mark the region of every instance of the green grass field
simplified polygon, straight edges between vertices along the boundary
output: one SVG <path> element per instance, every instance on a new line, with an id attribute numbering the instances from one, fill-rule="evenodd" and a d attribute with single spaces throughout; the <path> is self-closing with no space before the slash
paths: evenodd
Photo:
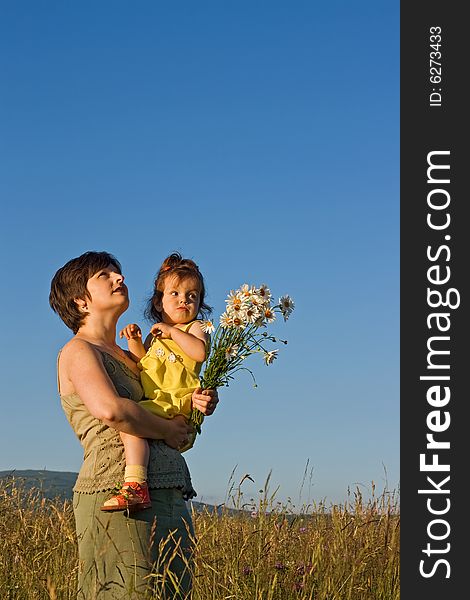
<path id="1" fill-rule="evenodd" d="M 224 512 L 220 515 L 207 511 L 193 515 L 197 539 L 194 578 L 193 600 L 308 600 L 399 600 L 399 554 L 400 522 L 398 493 L 386 491 L 365 501 L 357 489 L 344 505 L 323 505 L 304 507 L 303 514 L 296 514 L 287 506 L 282 506 L 265 492 L 251 512 Z M 14 480 L 0 480 L 0 597 L 9 600 L 75 599 L 76 590 L 77 554 L 71 501 L 45 499 L 39 491 L 26 489 Z M 243 506 L 243 494 L 239 490 L 230 502 L 234 508 Z"/>

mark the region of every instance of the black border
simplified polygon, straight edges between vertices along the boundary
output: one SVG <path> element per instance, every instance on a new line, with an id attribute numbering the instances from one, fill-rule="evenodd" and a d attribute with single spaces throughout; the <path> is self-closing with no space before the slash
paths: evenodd
<path id="1" fill-rule="evenodd" d="M 464 440 L 470 437 L 467 414 L 468 393 L 465 386 L 465 372 L 470 369 L 470 354 L 467 348 L 468 319 L 465 314 L 469 275 L 465 260 L 470 256 L 466 242 L 470 235 L 465 217 L 470 196 L 463 186 L 470 166 L 466 164 L 469 116 L 464 108 L 467 75 L 468 27 L 463 14 L 464 3 L 431 1 L 401 2 L 400 9 L 400 223 L 401 231 L 400 254 L 400 346 L 400 393 L 401 545 L 401 596 L 404 600 L 461 598 L 468 595 L 466 537 L 469 530 L 464 506 L 470 493 L 464 489 L 470 456 Z M 427 270 L 432 264 L 426 255 L 427 247 L 437 248 L 447 242 L 451 252 L 449 260 L 442 258 L 437 261 L 444 269 L 447 264 L 452 271 L 449 284 L 439 286 L 456 288 L 460 294 L 460 307 L 449 309 L 451 324 L 448 344 L 449 354 L 442 362 L 450 364 L 450 381 L 441 383 L 450 387 L 451 398 L 447 407 L 451 420 L 450 428 L 435 438 L 450 441 L 450 449 L 439 451 L 440 463 L 450 463 L 450 473 L 425 473 L 420 471 L 419 454 L 426 452 L 427 414 L 434 409 L 427 403 L 426 392 L 431 383 L 419 380 L 422 375 L 429 375 L 426 344 L 431 333 L 425 320 L 432 310 L 427 304 Z M 428 152 L 450 150 L 449 158 L 441 159 L 450 163 L 450 184 L 441 186 L 449 192 L 451 222 L 446 232 L 430 230 L 426 222 L 428 212 L 427 197 L 432 185 L 427 182 Z M 435 517 L 429 513 L 426 503 L 429 497 L 436 507 L 445 505 L 444 497 L 450 498 L 450 510 L 441 517 L 449 522 L 450 534 L 440 542 L 428 539 L 427 528 Z M 430 81 L 430 27 L 440 27 L 442 31 L 441 61 L 442 82 L 433 85 Z M 417 490 L 432 488 L 425 479 L 429 475 L 439 482 L 449 474 L 448 495 L 419 494 Z M 445 564 L 438 564 L 433 575 L 425 579 L 419 572 L 420 560 L 426 560 L 424 570 L 429 574 L 440 557 L 450 564 L 450 578 Z M 450 545 L 448 552 L 427 557 L 423 552 L 428 540 L 435 549 Z M 433 87 L 442 92 L 441 106 L 430 106 L 429 97 Z M 431 531 L 443 534 L 446 527 L 433 525 Z M 445 234 L 452 236 L 449 241 L 443 239 Z"/>

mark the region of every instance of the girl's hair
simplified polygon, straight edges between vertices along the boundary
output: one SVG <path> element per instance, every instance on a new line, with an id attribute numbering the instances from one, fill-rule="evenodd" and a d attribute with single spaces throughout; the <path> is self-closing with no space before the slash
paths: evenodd
<path id="1" fill-rule="evenodd" d="M 100 270 L 111 264 L 121 274 L 121 266 L 118 260 L 111 254 L 104 252 L 87 251 L 80 256 L 70 260 L 56 272 L 52 280 L 49 301 L 51 307 L 71 330 L 76 333 L 82 325 L 87 315 L 80 311 L 76 302 L 77 298 L 83 299 L 91 297 L 87 288 L 88 280 Z"/>
<path id="2" fill-rule="evenodd" d="M 165 259 L 155 277 L 153 293 L 149 299 L 144 314 L 148 321 L 155 322 L 161 322 L 163 317 L 161 312 L 157 307 L 161 303 L 166 280 L 169 276 L 176 277 L 178 281 L 190 278 L 194 278 L 198 281 L 199 285 L 200 300 L 198 312 L 198 316 L 205 318 L 212 312 L 212 308 L 205 303 L 205 289 L 204 280 L 197 265 L 193 260 L 182 257 L 178 252 L 174 252 Z"/>

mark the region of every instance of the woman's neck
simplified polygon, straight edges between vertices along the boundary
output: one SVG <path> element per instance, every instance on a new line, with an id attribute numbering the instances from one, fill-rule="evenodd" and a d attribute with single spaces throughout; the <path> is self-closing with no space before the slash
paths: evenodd
<path id="1" fill-rule="evenodd" d="M 103 325 L 91 327 L 89 323 L 86 327 L 84 326 L 78 331 L 75 337 L 82 339 L 94 345 L 124 362 L 135 372 L 135 365 L 134 361 L 130 359 L 126 353 L 115 341 L 116 331 L 115 325 L 112 327 L 107 327 Z"/>
<path id="2" fill-rule="evenodd" d="M 113 346 L 116 345 L 116 331 L 117 319 L 102 320 L 102 318 L 94 320 L 93 315 L 88 315 L 85 322 L 76 334 L 77 337 L 83 338 L 98 344 L 109 345 Z"/>

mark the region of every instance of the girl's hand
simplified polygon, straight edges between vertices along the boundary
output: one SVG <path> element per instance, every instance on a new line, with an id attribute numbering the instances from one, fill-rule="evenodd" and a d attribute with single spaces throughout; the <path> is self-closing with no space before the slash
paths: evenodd
<path id="1" fill-rule="evenodd" d="M 172 326 L 165 323 L 160 322 L 155 324 L 151 327 L 150 332 L 153 336 L 158 337 L 165 339 L 171 338 L 171 331 L 173 328 Z"/>
<path id="2" fill-rule="evenodd" d="M 201 411 L 204 415 L 208 416 L 213 413 L 219 400 L 218 394 L 217 390 L 208 389 L 203 391 L 201 388 L 197 388 L 192 395 L 192 401 L 193 407 Z"/>
<path id="3" fill-rule="evenodd" d="M 119 336 L 121 339 L 125 336 L 127 340 L 132 339 L 141 339 L 142 337 L 142 333 L 140 327 L 136 324 L 129 324 L 119 332 Z"/>
<path id="4" fill-rule="evenodd" d="M 184 416 L 182 415 L 178 415 L 173 418 L 168 420 L 168 426 L 169 430 L 167 436 L 163 439 L 167 445 L 175 449 L 185 446 L 188 442 L 189 438 L 189 434 L 193 432 L 193 429 L 188 424 Z"/>

